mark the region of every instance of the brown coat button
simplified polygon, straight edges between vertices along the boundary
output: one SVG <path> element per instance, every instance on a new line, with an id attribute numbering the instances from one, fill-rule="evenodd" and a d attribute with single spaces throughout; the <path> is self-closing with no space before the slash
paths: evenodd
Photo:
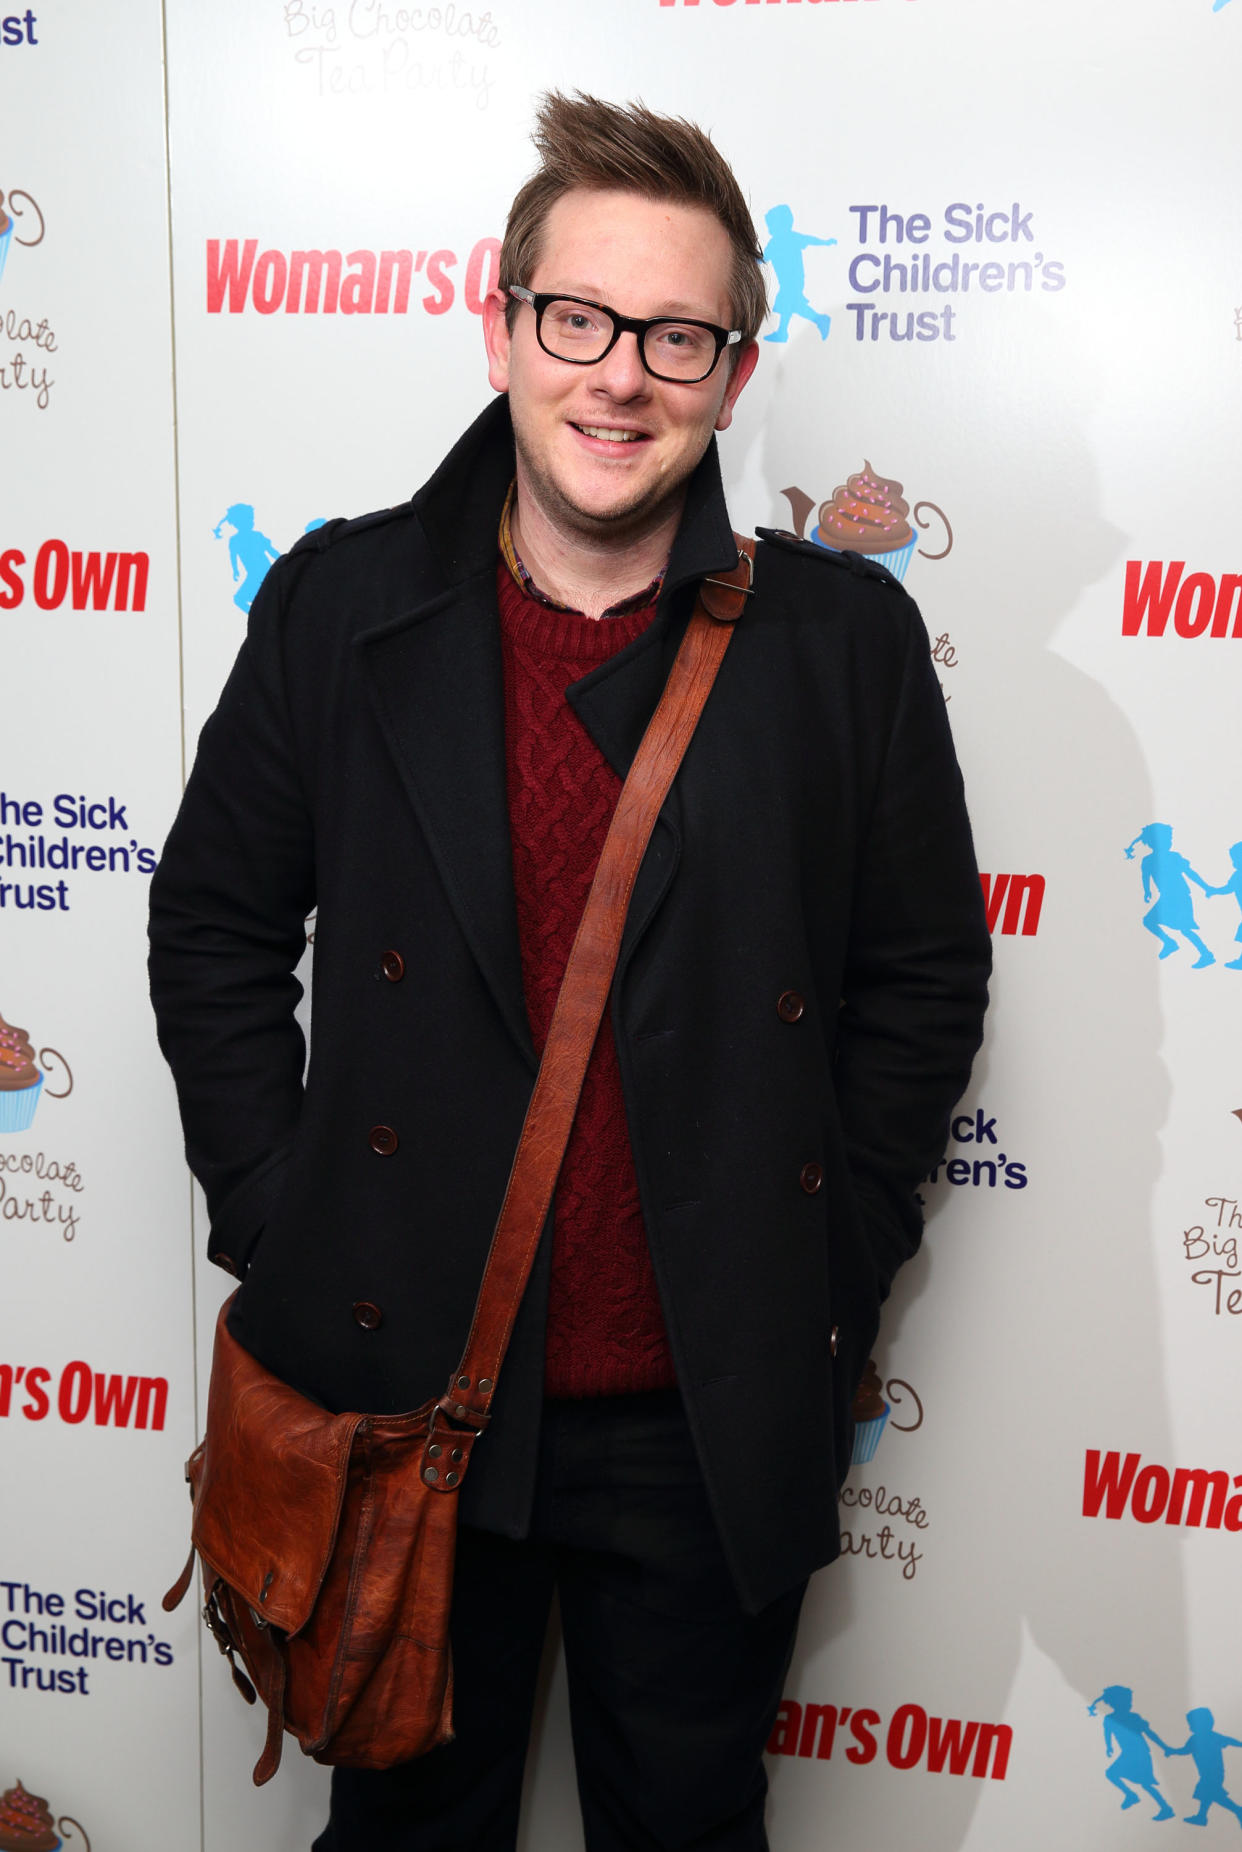
<path id="1" fill-rule="evenodd" d="M 823 1185 L 823 1169 L 818 1163 L 811 1162 L 803 1166 L 799 1178 L 800 1185 L 805 1192 L 809 1194 L 817 1193 Z"/>
<path id="2" fill-rule="evenodd" d="M 384 978 L 393 983 L 401 981 L 405 972 L 405 962 L 401 954 L 394 950 L 386 950 L 381 957 L 380 966 L 381 972 Z"/>
<path id="3" fill-rule="evenodd" d="M 798 1021 L 804 1013 L 805 1001 L 802 995 L 794 990 L 786 990 L 778 999 L 777 1010 L 781 1020 L 790 1023 Z"/>
<path id="4" fill-rule="evenodd" d="M 381 1325 L 383 1318 L 382 1310 L 374 1302 L 362 1301 L 354 1304 L 352 1311 L 355 1322 L 364 1330 L 375 1330 Z"/>
<path id="5" fill-rule="evenodd" d="M 391 1126 L 378 1125 L 371 1128 L 369 1135 L 369 1143 L 372 1150 L 382 1156 L 392 1155 L 397 1149 L 399 1142 L 397 1134 Z"/>

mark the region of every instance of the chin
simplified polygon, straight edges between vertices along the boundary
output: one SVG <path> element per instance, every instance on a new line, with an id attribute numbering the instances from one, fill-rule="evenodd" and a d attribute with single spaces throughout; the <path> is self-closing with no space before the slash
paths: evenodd
<path id="1" fill-rule="evenodd" d="M 592 534 L 605 534 L 648 521 L 678 496 L 684 487 L 686 477 L 673 484 L 665 480 L 631 485 L 609 491 L 603 488 L 593 495 L 568 484 L 542 477 L 537 483 L 546 505 L 558 509 L 565 520 Z"/>
<path id="2" fill-rule="evenodd" d="M 576 501 L 568 497 L 562 497 L 562 505 L 567 515 L 585 525 L 601 530 L 611 529 L 643 520 L 658 512 L 666 497 L 648 490 L 648 492 L 595 502 Z"/>

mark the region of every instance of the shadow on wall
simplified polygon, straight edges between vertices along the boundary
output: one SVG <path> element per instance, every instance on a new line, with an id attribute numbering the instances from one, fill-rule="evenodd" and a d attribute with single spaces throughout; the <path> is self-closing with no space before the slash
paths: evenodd
<path id="1" fill-rule="evenodd" d="M 1150 1218 L 1169 1094 L 1152 945 L 1134 925 L 1133 870 L 1120 853 L 1153 803 L 1141 744 L 1106 688 L 1053 651 L 1052 633 L 1085 593 L 1118 567 L 1128 539 L 1103 518 L 1099 469 L 1089 441 L 1090 355 L 1074 349 L 1072 325 L 1021 301 L 967 351 L 941 345 L 878 360 L 865 347 L 806 329 L 756 378 L 745 483 L 767 485 L 768 505 L 738 510 L 761 524 L 793 526 L 783 489 L 796 483 L 824 498 L 868 457 L 880 474 L 925 478 L 953 514 L 953 559 L 935 567 L 916 559 L 906 587 L 922 603 L 931 636 L 950 630 L 969 673 L 955 675 L 951 712 L 983 868 L 1041 869 L 1049 881 L 1038 937 L 997 937 L 992 1016 L 967 1100 L 997 1113 L 1009 1156 L 1027 1160 L 1027 1186 L 1013 1191 L 928 1186 L 928 1242 L 897 1283 L 879 1345 L 879 1378 L 916 1376 L 929 1413 L 924 1431 L 855 1470 L 850 1484 L 918 1495 L 928 1524 L 917 1570 L 859 1556 L 829 1569 L 812 1586 L 788 1693 L 807 1702 L 869 1704 L 882 1692 L 963 1718 L 1004 1720 L 1016 1679 L 1024 1629 L 1081 1698 L 1083 1730 L 1099 1745 L 1085 1709 L 1109 1676 L 1160 1694 L 1169 1716 L 1186 1709 L 1185 1603 L 1176 1530 L 1153 1526 L 1140 1537 L 1081 1516 L 1085 1449 L 1141 1447 L 1146 1458 L 1173 1458 Z M 886 1843 L 957 1852 L 991 1781 L 927 1782 L 874 1763 L 863 1815 L 854 1768 L 841 1769 L 845 1740 L 816 1786 L 816 1843 L 853 1843 L 865 1817 Z M 773 1758 L 772 1829 L 780 1843 L 802 1852 L 810 1765 Z M 1028 1738 L 1021 1755 L 1038 1764 L 1040 1748 Z M 1117 1797 L 1100 1783 L 1106 1815 Z"/>

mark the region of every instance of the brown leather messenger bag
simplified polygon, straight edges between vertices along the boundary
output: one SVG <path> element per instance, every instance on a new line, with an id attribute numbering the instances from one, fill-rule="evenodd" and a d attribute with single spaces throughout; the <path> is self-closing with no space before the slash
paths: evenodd
<path id="1" fill-rule="evenodd" d="M 252 1777 L 259 1786 L 276 1773 L 286 1729 L 321 1763 L 383 1769 L 423 1754 L 453 1735 L 449 1631 L 458 1493 L 476 1442 L 487 1426 L 497 1378 L 542 1232 L 616 964 L 630 895 L 659 810 L 673 781 L 750 588 L 755 543 L 737 536 L 739 553 L 733 570 L 703 581 L 669 678 L 622 789 L 569 958 L 489 1253 L 465 1350 L 444 1396 L 400 1416 L 331 1413 L 270 1374 L 230 1336 L 223 1307 L 216 1328 L 205 1437 L 186 1465 L 193 1500 L 192 1549 L 185 1570 L 162 1604 L 173 1609 L 188 1591 L 196 1552 L 204 1575 L 205 1619 L 248 1702 L 261 1697 L 269 1712 L 267 1740 Z"/>

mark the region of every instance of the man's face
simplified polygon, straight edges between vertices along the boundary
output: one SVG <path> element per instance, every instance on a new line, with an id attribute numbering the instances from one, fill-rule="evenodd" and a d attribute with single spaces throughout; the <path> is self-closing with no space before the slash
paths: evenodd
<path id="1" fill-rule="evenodd" d="M 609 354 L 593 365 L 571 365 L 544 352 L 537 342 L 535 311 L 521 304 L 511 336 L 505 322 L 506 299 L 494 291 L 483 306 L 491 385 L 509 395 L 518 456 L 519 493 L 532 494 L 555 525 L 594 540 L 642 527 L 668 513 L 706 449 L 713 430 L 724 430 L 758 354 L 754 343 L 746 343 L 732 366 L 726 349 L 709 378 L 696 384 L 657 381 L 642 366 L 635 336 L 625 332 Z M 594 300 L 633 318 L 680 315 L 732 327 L 728 288 L 732 252 L 724 226 L 706 210 L 627 193 L 574 190 L 555 202 L 544 225 L 541 259 L 527 285 L 538 293 L 559 293 Z"/>

